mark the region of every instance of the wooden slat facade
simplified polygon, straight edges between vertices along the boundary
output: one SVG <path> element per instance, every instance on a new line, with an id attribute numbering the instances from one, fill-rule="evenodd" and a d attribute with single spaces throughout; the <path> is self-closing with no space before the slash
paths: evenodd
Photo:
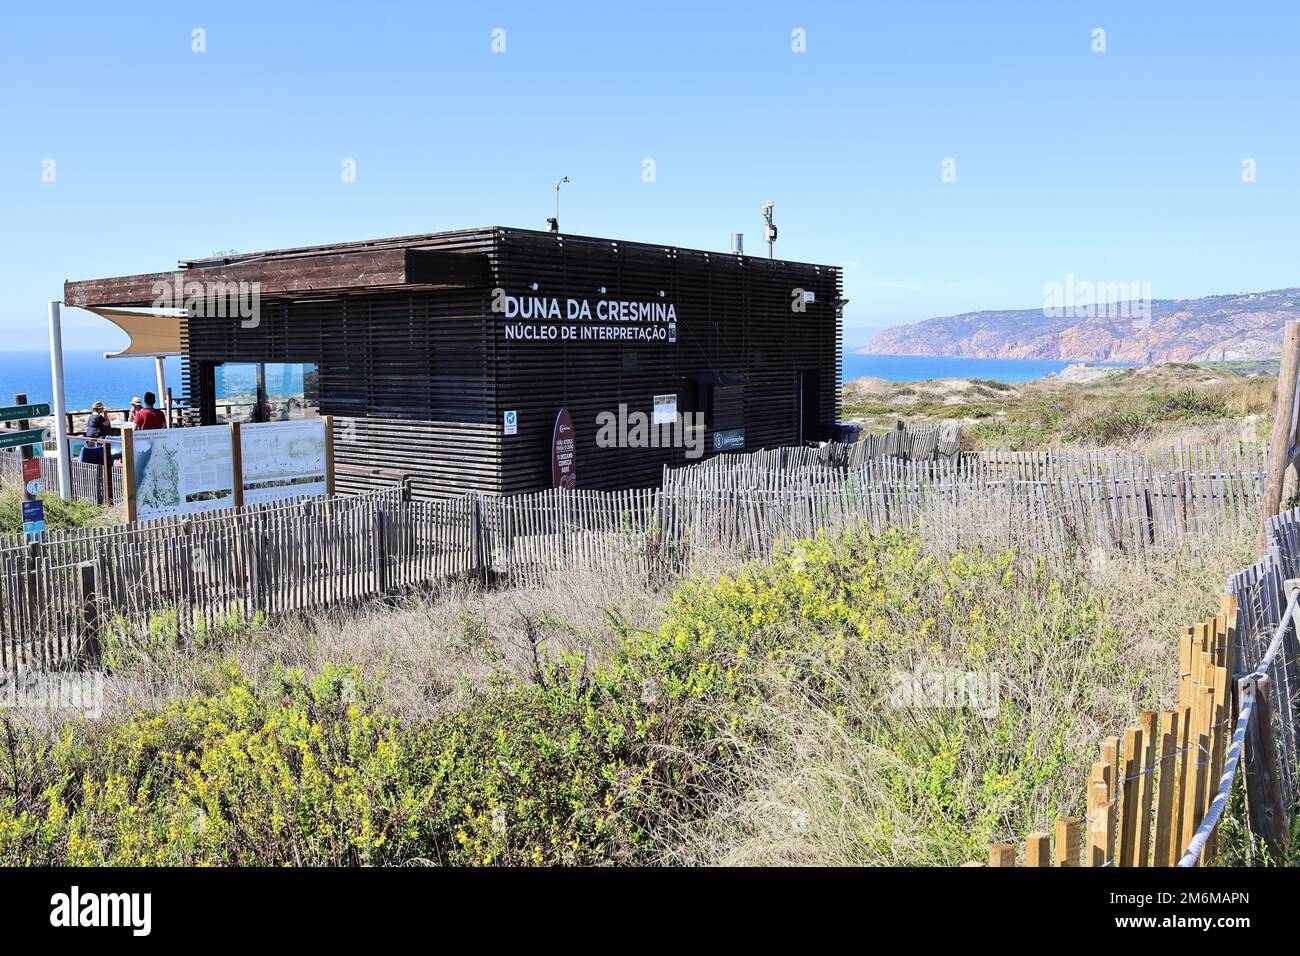
<path id="1" fill-rule="evenodd" d="M 684 448 L 597 448 L 598 413 L 626 407 L 650 415 L 655 394 L 676 394 L 679 410 L 706 410 L 705 455 L 711 455 L 716 430 L 744 429 L 745 450 L 794 444 L 816 437 L 834 421 L 841 356 L 841 323 L 834 304 L 842 292 L 839 268 L 638 243 L 498 227 L 189 262 L 185 278 L 264 281 L 259 324 L 246 329 L 235 318 L 189 318 L 183 326 L 183 385 L 194 423 L 214 421 L 214 366 L 224 362 L 312 363 L 319 372 L 321 413 L 334 416 L 339 464 L 406 470 L 418 498 L 467 493 L 517 494 L 551 487 L 551 432 L 560 407 L 568 408 L 576 430 L 578 487 L 598 490 L 657 485 L 664 466 L 688 463 Z M 496 288 L 516 297 L 626 301 L 673 304 L 676 342 L 538 341 L 507 338 L 507 327 L 518 322 L 493 309 Z M 149 275 L 67 284 L 64 300 L 83 305 L 138 304 Z M 339 475 L 340 490 L 363 490 L 368 479 Z M 504 436 L 505 411 L 518 412 L 518 435 Z M 791 308 L 798 288 L 814 294 L 801 312 Z M 296 267 L 311 270 L 311 283 L 294 276 Z M 383 273 L 364 271 L 379 262 Z"/>

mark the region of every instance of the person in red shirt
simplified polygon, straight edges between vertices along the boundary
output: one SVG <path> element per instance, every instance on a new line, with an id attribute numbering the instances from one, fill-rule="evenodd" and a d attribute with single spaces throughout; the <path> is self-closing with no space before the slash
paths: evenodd
<path id="1" fill-rule="evenodd" d="M 135 413 L 133 421 L 136 431 L 155 429 L 161 429 L 166 427 L 166 422 L 162 413 L 155 408 L 156 396 L 151 392 L 145 392 L 143 401 L 144 407 Z"/>

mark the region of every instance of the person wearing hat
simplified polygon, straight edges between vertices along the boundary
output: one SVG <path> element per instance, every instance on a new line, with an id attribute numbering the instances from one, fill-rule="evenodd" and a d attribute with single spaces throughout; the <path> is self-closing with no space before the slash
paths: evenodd
<path id="1" fill-rule="evenodd" d="M 82 447 L 79 457 L 80 462 L 100 465 L 103 461 L 104 447 L 110 447 L 102 442 L 114 435 L 116 430 L 112 424 L 101 401 L 95 401 L 85 427 L 85 438 L 90 439 L 99 439 L 99 442 L 89 443 Z M 114 458 L 120 457 L 120 451 L 110 452 Z"/>
<path id="2" fill-rule="evenodd" d="M 132 403 L 134 430 L 140 431 L 166 428 L 166 421 L 162 413 L 155 408 L 156 398 L 153 392 L 146 392 L 144 396 L 143 409 L 140 406 L 138 397 Z"/>
<path id="3" fill-rule="evenodd" d="M 138 395 L 131 398 L 130 409 L 128 415 L 128 421 L 134 422 L 135 416 L 142 408 L 142 400 Z"/>
<path id="4" fill-rule="evenodd" d="M 92 406 L 91 413 L 86 422 L 85 433 L 86 438 L 102 439 L 109 437 L 112 433 L 112 426 L 106 413 L 104 404 L 100 401 L 95 401 Z"/>

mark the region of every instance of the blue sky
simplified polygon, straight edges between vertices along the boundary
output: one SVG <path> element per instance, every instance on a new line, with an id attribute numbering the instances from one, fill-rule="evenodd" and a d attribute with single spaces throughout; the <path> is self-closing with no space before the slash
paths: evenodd
<path id="1" fill-rule="evenodd" d="M 973 309 L 1038 307 L 1047 281 L 1150 282 L 1156 299 L 1300 286 L 1300 68 L 1294 55 L 1300 8 L 1295 2 L 1144 2 L 670 3 L 174 3 L 9 5 L 0 26 L 0 348 L 43 348 L 46 300 L 60 296 L 62 280 L 168 269 L 181 257 L 497 224 L 543 228 L 562 175 L 564 231 L 722 250 L 740 230 L 751 253 L 761 251 L 759 205 L 775 200 L 779 256 L 845 266 L 847 343 L 860 344 L 881 326 Z M 120 339 L 96 316 L 66 312 L 68 347 L 113 348 Z M 205 30 L 207 52 L 191 52 L 193 29 Z M 506 52 L 491 51 L 493 28 L 505 29 Z M 806 53 L 792 51 L 792 30 L 806 31 Z M 342 182 L 343 160 L 356 160 L 356 182 Z M 941 181 L 943 160 L 955 159 L 956 182 Z M 1105 29 L 1105 53 L 1093 53 L 1093 29 Z M 1244 159 L 1255 160 L 1256 182 L 1242 182 Z M 42 182 L 44 160 L 54 159 L 55 181 Z M 643 160 L 654 160 L 654 182 L 643 181 Z"/>

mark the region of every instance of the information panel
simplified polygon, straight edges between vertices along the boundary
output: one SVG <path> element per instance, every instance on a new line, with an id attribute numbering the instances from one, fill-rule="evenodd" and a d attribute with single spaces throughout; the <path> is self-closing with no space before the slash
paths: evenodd
<path id="1" fill-rule="evenodd" d="M 327 451 L 325 420 L 317 418 L 280 422 L 245 424 L 240 426 L 243 492 L 244 505 L 259 504 L 309 496 L 325 496 L 327 489 Z"/>
<path id="2" fill-rule="evenodd" d="M 134 503 L 135 519 L 142 521 L 172 516 L 199 513 L 233 506 L 235 482 L 230 428 L 223 425 L 140 431 L 133 433 Z"/>

